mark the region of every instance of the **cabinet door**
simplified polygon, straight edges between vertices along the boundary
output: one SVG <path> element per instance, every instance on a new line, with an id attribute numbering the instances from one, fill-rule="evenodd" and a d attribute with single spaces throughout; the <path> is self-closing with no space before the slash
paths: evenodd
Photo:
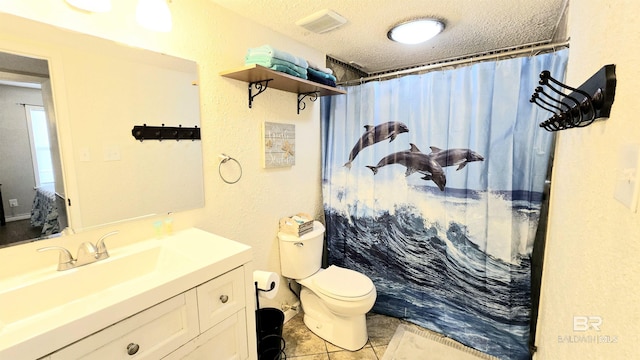
<path id="1" fill-rule="evenodd" d="M 246 319 L 244 309 L 234 314 L 203 333 L 198 337 L 166 357 L 162 360 L 244 360 L 249 358 L 249 350 L 247 345 L 246 326 Z"/>
<path id="2" fill-rule="evenodd" d="M 200 332 L 204 332 L 227 317 L 245 307 L 245 296 L 244 269 L 240 267 L 205 283 L 197 287 L 197 291 L 200 325 Z"/>
<path id="3" fill-rule="evenodd" d="M 63 360 L 78 359 L 87 360 L 142 359 L 155 360 L 160 358 L 197 336 L 199 332 L 198 326 L 197 303 L 195 290 L 191 290 L 152 307 L 100 331 L 62 349 L 51 355 L 51 360 Z"/>

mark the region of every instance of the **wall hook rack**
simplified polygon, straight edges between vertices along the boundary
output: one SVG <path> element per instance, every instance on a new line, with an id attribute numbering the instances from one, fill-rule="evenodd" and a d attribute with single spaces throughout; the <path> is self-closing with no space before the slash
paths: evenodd
<path id="1" fill-rule="evenodd" d="M 306 103 L 304 102 L 304 98 L 307 97 L 312 101 L 314 102 L 318 99 L 319 94 L 318 90 L 313 92 L 301 93 L 298 94 L 298 105 L 297 114 L 300 114 L 300 111 L 305 109 L 306 107 Z"/>
<path id="2" fill-rule="evenodd" d="M 191 140 L 193 141 L 201 139 L 201 135 L 200 130 L 197 126 L 193 127 L 182 127 L 182 124 L 177 127 L 165 127 L 163 123 L 162 126 L 148 126 L 145 124 L 141 125 L 143 126 L 137 125 L 133 127 L 132 132 L 133 137 L 142 142 L 145 140 L 177 140 L 175 141 L 184 140 Z"/>
<path id="3" fill-rule="evenodd" d="M 539 125 L 547 131 L 554 131 L 587 126 L 599 119 L 608 118 L 614 101 L 616 82 L 615 65 L 610 64 L 603 67 L 578 88 L 571 87 L 553 78 L 548 71 L 541 71 L 539 85 L 532 95 L 530 102 L 534 103 L 543 109 L 553 113 L 554 115 Z M 572 91 L 568 95 L 564 94 L 563 90 Z M 546 93 L 545 89 L 550 90 L 553 94 Z"/>

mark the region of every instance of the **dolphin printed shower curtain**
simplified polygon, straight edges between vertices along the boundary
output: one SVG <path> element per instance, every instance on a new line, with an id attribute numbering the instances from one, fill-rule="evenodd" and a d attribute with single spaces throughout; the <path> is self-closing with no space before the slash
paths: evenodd
<path id="1" fill-rule="evenodd" d="M 348 94 L 322 99 L 323 136 L 323 191 L 329 263 L 359 271 L 371 277 L 379 295 L 372 311 L 407 320 L 450 337 L 466 345 L 503 359 L 527 359 L 530 312 L 530 261 L 551 149 L 552 135 L 537 125 L 551 116 L 529 102 L 542 70 L 549 70 L 554 78 L 563 79 L 568 57 L 568 49 L 552 53 L 470 65 L 460 68 L 367 83 L 347 88 Z"/>

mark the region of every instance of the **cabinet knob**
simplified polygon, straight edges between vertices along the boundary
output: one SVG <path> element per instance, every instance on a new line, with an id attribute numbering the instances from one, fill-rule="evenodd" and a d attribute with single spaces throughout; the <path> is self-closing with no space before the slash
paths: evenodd
<path id="1" fill-rule="evenodd" d="M 230 299 L 229 298 L 228 296 L 223 294 L 223 295 L 220 296 L 220 301 L 223 303 L 228 303 L 226 302 Z"/>
<path id="2" fill-rule="evenodd" d="M 129 355 L 133 355 L 137 353 L 139 350 L 139 345 L 134 343 L 131 343 L 127 345 L 127 352 Z"/>

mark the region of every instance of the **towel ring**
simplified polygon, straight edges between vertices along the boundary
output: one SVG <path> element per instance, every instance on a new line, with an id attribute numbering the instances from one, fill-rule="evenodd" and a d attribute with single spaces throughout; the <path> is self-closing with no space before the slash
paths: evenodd
<path id="1" fill-rule="evenodd" d="M 219 173 L 220 176 L 223 181 L 228 184 L 234 184 L 238 182 L 241 179 L 242 175 L 242 167 L 241 165 L 236 159 L 229 156 L 225 154 L 223 154 L 219 155 L 220 160 L 221 159 L 218 167 Z M 240 173 L 238 176 L 234 181 L 230 181 L 226 179 L 225 178 L 222 174 L 221 169 L 222 164 L 223 164 L 229 161 L 230 160 L 234 161 L 238 166 L 240 171 Z"/>

